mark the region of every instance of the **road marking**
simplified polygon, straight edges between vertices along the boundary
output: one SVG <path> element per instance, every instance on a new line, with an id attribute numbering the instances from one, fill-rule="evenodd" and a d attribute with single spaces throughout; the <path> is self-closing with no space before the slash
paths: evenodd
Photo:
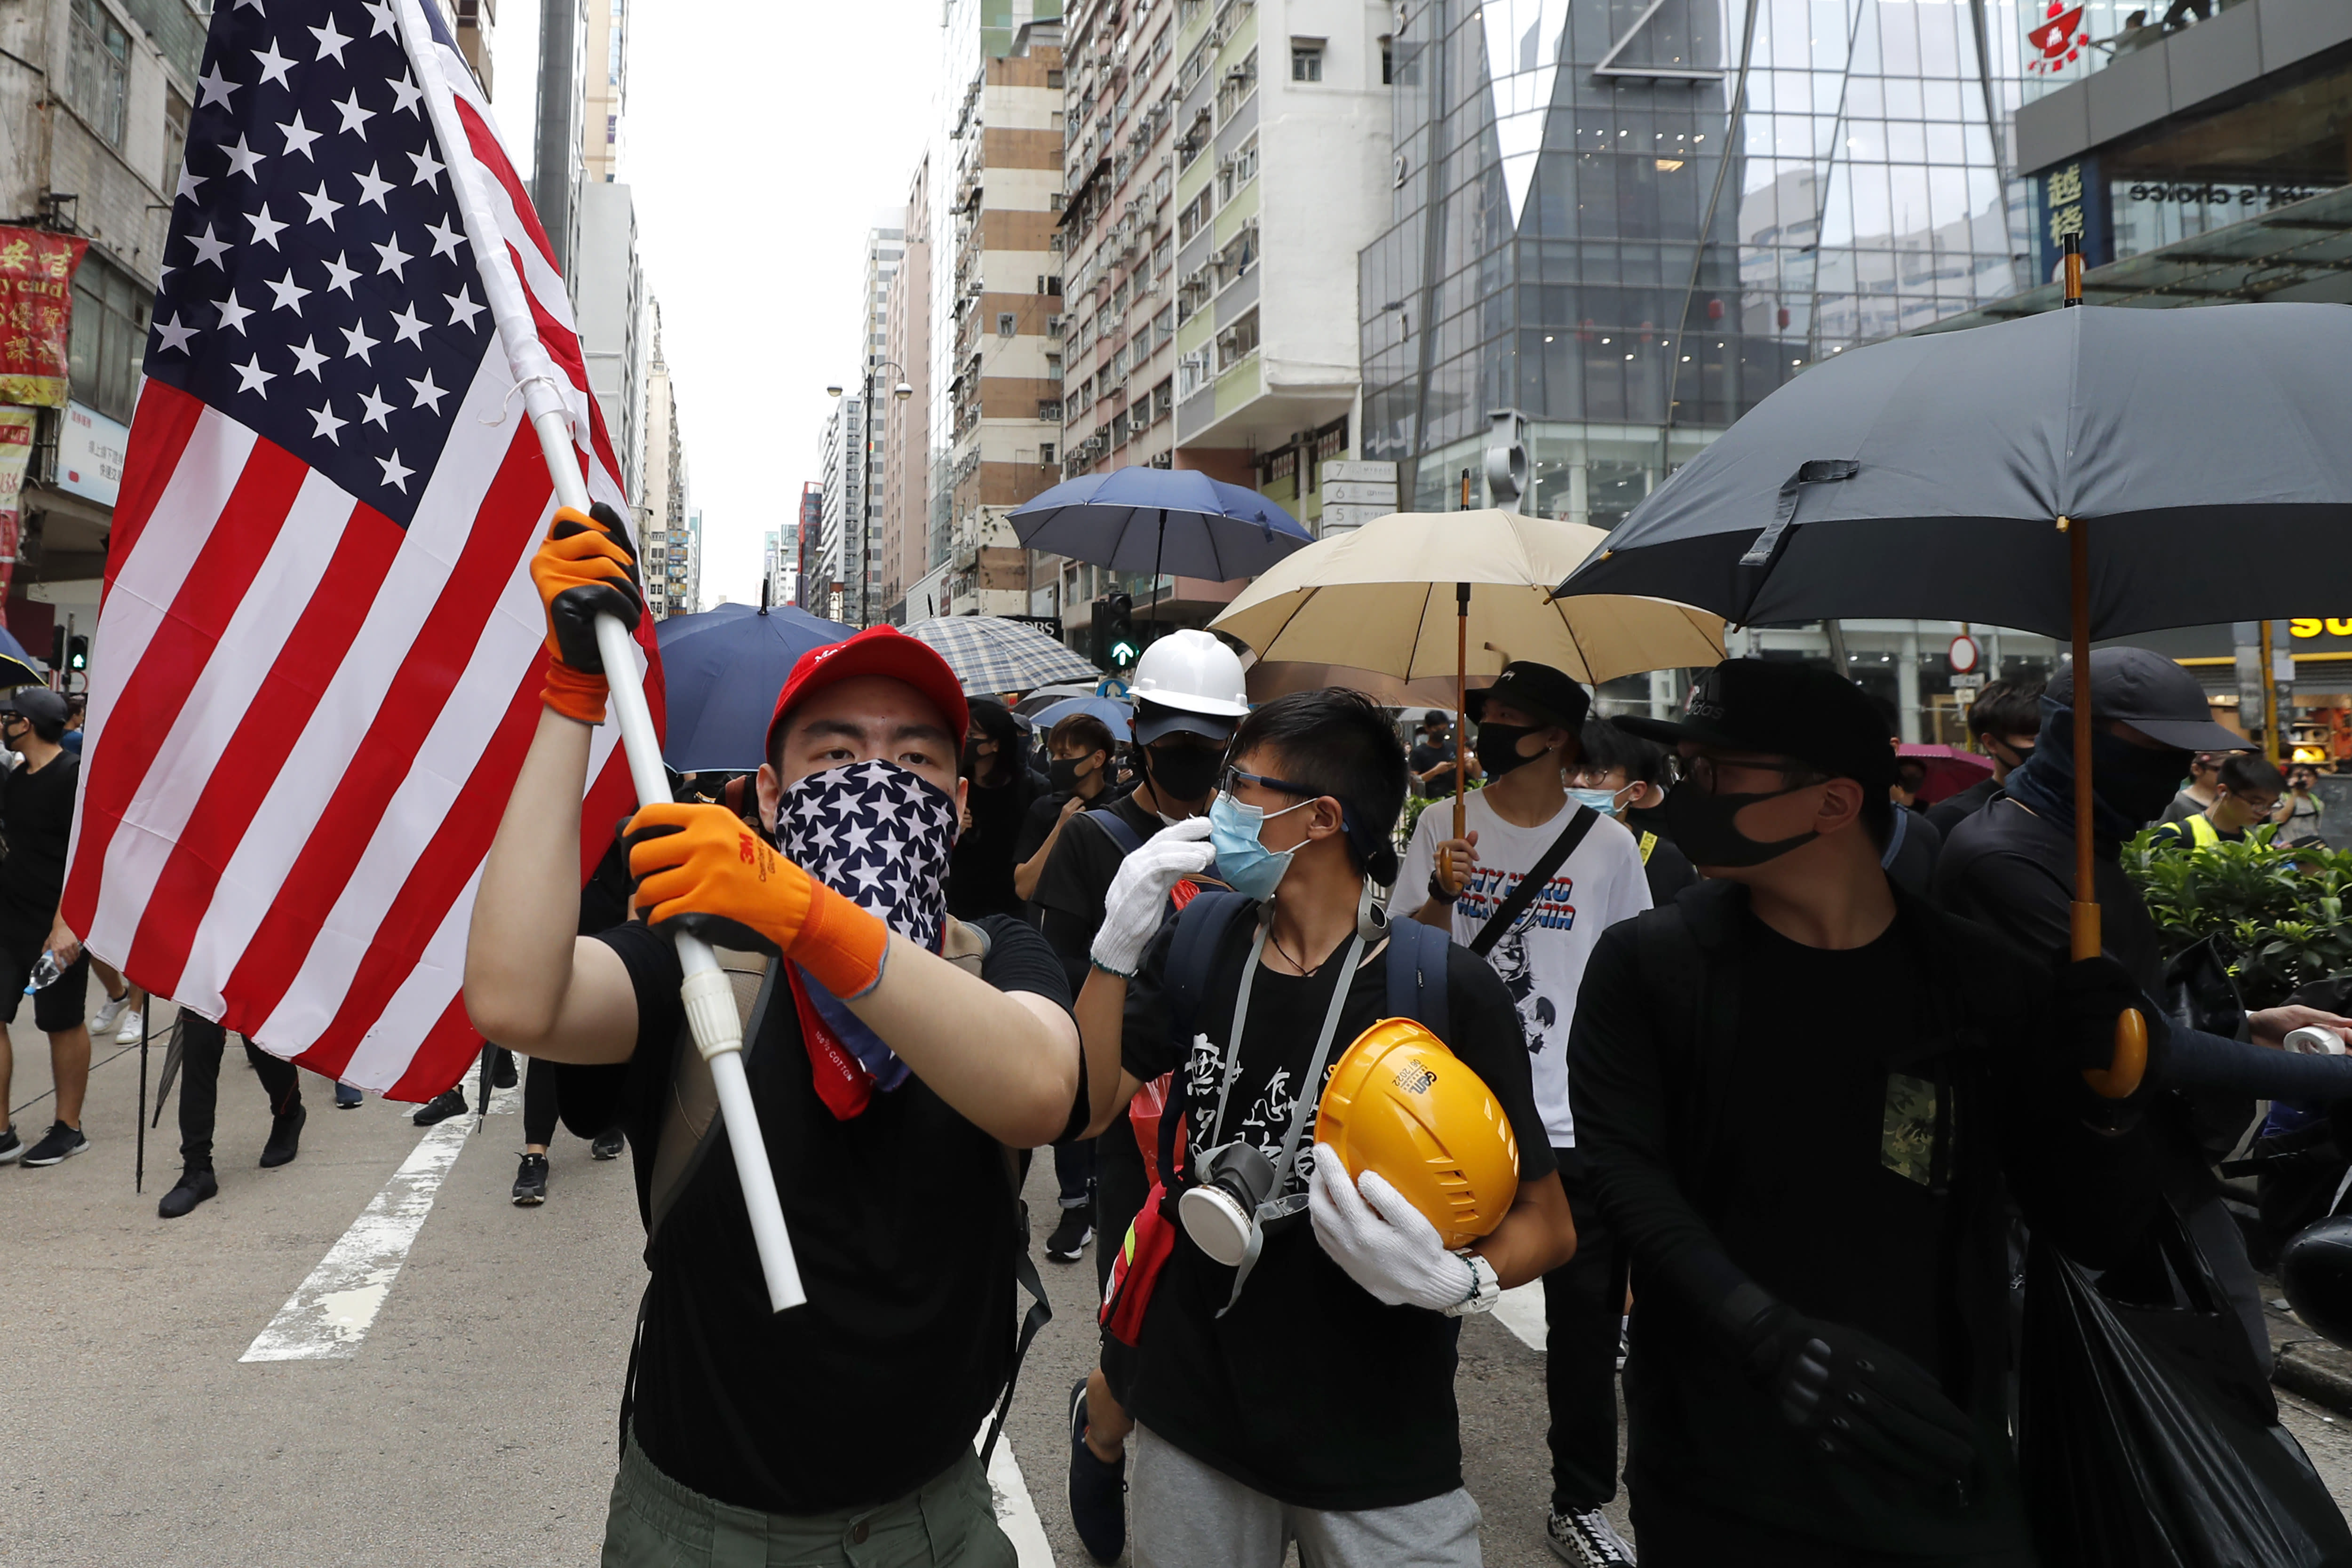
<path id="1" fill-rule="evenodd" d="M 987 1469 L 996 1521 L 1014 1546 L 1019 1568 L 1054 1568 L 1055 1558 L 1008 1439 L 1001 1436 Z M 975 1438 L 975 1450 L 985 1436 L 985 1426 Z"/>
<path id="2" fill-rule="evenodd" d="M 375 1320 L 432 1206 L 439 1188 L 480 1117 L 472 1111 L 443 1121 L 426 1131 L 409 1156 L 239 1359 L 243 1363 L 352 1358 Z M 508 1088 L 493 1094 L 488 1114 L 512 1112 L 518 1091 Z"/>
<path id="3" fill-rule="evenodd" d="M 1538 1351 L 1546 1350 L 1548 1333 L 1542 1282 L 1538 1279 L 1503 1291 L 1493 1311 L 1493 1316 L 1530 1348 Z"/>

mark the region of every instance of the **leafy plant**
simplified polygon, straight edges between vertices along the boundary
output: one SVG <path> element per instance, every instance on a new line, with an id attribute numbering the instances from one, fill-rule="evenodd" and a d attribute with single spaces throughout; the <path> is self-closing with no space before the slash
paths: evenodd
<path id="1" fill-rule="evenodd" d="M 2352 853 L 2307 846 L 2290 848 L 2273 843 L 2274 829 L 2264 826 L 2243 841 L 2191 848 L 2147 830 L 2122 848 L 2122 867 L 2138 889 L 2159 930 L 2167 959 L 2210 936 L 2250 1008 L 2276 1005 L 2304 984 L 2352 973 L 2352 931 L 2343 926 L 2344 909 L 2352 897 Z"/>

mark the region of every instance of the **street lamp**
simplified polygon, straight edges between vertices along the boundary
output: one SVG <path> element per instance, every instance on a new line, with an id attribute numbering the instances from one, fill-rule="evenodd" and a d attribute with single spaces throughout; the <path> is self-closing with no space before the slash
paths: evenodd
<path id="1" fill-rule="evenodd" d="M 869 355 L 864 380 L 861 416 L 865 427 L 864 456 L 865 497 L 858 559 L 858 626 L 862 628 L 870 624 L 870 554 L 874 527 L 873 415 L 875 382 L 877 372 L 887 369 L 904 377 L 908 373 L 898 363 Z M 894 400 L 903 402 L 912 397 L 914 390 L 909 383 L 901 379 L 891 388 Z M 835 384 L 825 388 L 829 397 L 839 398 L 845 389 Z"/>

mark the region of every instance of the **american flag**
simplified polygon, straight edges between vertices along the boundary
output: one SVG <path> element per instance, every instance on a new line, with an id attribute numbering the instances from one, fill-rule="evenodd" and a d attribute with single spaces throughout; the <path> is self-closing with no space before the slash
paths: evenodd
<path id="1" fill-rule="evenodd" d="M 616 461 L 588 385 L 563 281 L 477 85 L 428 0 L 219 0 L 213 18 L 174 203 L 109 560 L 64 919 L 90 949 L 142 984 L 318 1071 L 403 1099 L 424 1100 L 458 1079 L 480 1045 L 459 998 L 464 944 L 481 865 L 540 712 L 544 624 L 526 564 L 554 509 L 551 480 L 483 283 L 485 268 L 511 268 L 574 425 L 590 495 L 626 510 Z M 583 876 L 632 800 L 614 725 L 597 731 L 583 829 Z M 652 660 L 651 621 L 636 636 Z"/>

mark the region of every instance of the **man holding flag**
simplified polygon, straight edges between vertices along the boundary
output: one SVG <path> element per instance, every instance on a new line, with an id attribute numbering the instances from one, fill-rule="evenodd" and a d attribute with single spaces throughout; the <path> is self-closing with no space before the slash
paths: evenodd
<path id="1" fill-rule="evenodd" d="M 936 652 L 884 626 L 803 656 L 780 696 L 758 784 L 761 835 L 718 805 L 645 805 L 626 830 L 642 922 L 577 937 L 579 800 L 605 696 L 591 628 L 597 612 L 635 616 L 635 560 L 617 518 L 562 512 L 531 567 L 551 626 L 545 707 L 487 866 L 467 954 L 466 1003 L 485 1033 L 535 1058 L 631 1064 L 622 1109 L 648 1224 L 651 1278 L 624 1409 L 625 1449 L 607 1527 L 605 1564 L 670 1563 L 688 1546 L 737 1536 L 796 1563 L 1011 1563 L 971 1441 L 1010 1373 L 1014 1268 L 1022 1243 L 1009 1152 L 1081 1131 L 1087 1113 L 1079 1046 L 1058 961 L 1042 936 L 1013 916 L 950 921 L 943 884 L 964 787 L 956 767 L 969 720 L 961 689 Z M 665 931 L 682 927 L 726 948 L 774 955 L 745 1037 L 752 1091 L 808 1294 L 804 1307 L 771 1311 L 735 1175 L 672 1108 L 697 1100 L 679 960 Z"/>

